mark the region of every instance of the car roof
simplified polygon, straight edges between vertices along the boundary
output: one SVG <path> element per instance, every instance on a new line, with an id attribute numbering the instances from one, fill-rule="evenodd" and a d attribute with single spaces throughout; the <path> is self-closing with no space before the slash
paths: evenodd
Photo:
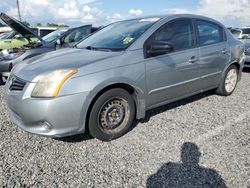
<path id="1" fill-rule="evenodd" d="M 140 17 L 135 18 L 131 19 L 128 20 L 136 20 L 145 19 L 155 18 L 159 18 L 159 20 L 163 20 L 167 19 L 165 20 L 172 18 L 176 19 L 181 18 L 186 18 L 197 19 L 201 19 L 214 22 L 224 27 L 225 26 L 216 20 L 212 19 L 212 18 L 200 15 L 190 14 L 168 14 L 164 15 L 156 15 Z M 127 20 L 123 20 L 123 21 L 127 21 Z"/>

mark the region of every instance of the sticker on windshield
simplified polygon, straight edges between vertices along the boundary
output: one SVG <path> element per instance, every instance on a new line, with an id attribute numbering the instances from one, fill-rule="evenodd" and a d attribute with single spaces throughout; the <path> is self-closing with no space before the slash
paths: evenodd
<path id="1" fill-rule="evenodd" d="M 161 18 L 145 18 L 147 19 L 142 19 L 138 21 L 140 22 L 156 22 Z"/>
<path id="2" fill-rule="evenodd" d="M 127 37 L 123 40 L 123 44 L 126 45 L 130 44 L 134 39 L 135 38 Z"/>

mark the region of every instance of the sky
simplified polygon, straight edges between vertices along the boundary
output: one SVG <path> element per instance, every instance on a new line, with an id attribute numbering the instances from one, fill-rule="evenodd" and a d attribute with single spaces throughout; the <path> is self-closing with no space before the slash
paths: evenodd
<path id="1" fill-rule="evenodd" d="M 107 0 L 19 0 L 20 4 L 22 20 L 27 21 L 33 25 L 40 23 L 44 24 L 51 23 L 66 24 L 72 26 L 76 26 L 90 23 L 96 26 L 104 25 L 113 22 L 121 20 L 150 15 L 175 14 L 186 13 L 197 14 L 211 17 L 221 22 L 227 26 L 238 27 L 250 25 L 250 0 L 152 0 Z M 9 15 L 17 18 L 16 0 L 1 0 L 0 7 L 0 12 L 4 12 Z"/>

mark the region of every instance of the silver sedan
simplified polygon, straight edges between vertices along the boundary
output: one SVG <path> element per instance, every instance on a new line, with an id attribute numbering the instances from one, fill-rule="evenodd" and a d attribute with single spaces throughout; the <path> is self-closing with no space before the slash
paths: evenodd
<path id="1" fill-rule="evenodd" d="M 244 47 L 242 43 L 234 38 L 222 24 L 210 18 L 193 15 L 169 15 L 140 18 L 122 21 L 111 24 L 85 39 L 73 48 L 60 50 L 35 57 L 25 61 L 15 67 L 12 71 L 6 85 L 6 99 L 13 122 L 23 129 L 31 133 L 52 137 L 61 137 L 83 133 L 88 130 L 91 135 L 103 141 L 109 141 L 125 134 L 129 129 L 134 119 L 143 119 L 147 110 L 208 90 L 215 89 L 218 94 L 227 96 L 233 93 L 240 78 L 243 65 L 243 59 Z"/>

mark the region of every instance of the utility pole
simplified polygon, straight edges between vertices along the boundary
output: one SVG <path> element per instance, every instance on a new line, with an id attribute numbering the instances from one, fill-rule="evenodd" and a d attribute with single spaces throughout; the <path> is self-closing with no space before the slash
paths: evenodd
<path id="1" fill-rule="evenodd" d="M 17 5 L 17 8 L 18 12 L 19 20 L 22 21 L 21 18 L 20 5 L 19 0 L 16 1 Z"/>

